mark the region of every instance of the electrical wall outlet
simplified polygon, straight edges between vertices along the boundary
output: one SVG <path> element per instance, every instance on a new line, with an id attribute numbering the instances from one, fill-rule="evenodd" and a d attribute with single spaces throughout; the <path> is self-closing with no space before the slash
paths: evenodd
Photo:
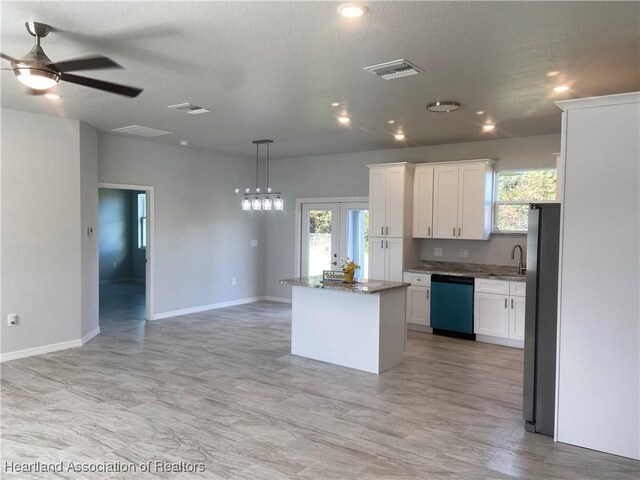
<path id="1" fill-rule="evenodd" d="M 459 256 L 465 258 L 467 258 L 469 253 L 468 249 L 460 249 Z"/>
<path id="2" fill-rule="evenodd" d="M 443 249 L 441 248 L 434 248 L 434 256 L 437 257 L 442 257 L 443 255 Z"/>
<path id="3" fill-rule="evenodd" d="M 18 323 L 18 315 L 16 314 L 8 314 L 7 317 L 7 324 L 9 327 L 14 326 L 16 326 Z"/>
<path id="4" fill-rule="evenodd" d="M 254 248 L 258 246 L 258 240 L 254 240 L 256 239 L 252 240 L 251 241 L 251 247 Z"/>
<path id="5" fill-rule="evenodd" d="M 236 281 L 236 277 L 232 277 L 231 281 L 231 285 L 234 286 L 235 286 L 237 282 Z"/>

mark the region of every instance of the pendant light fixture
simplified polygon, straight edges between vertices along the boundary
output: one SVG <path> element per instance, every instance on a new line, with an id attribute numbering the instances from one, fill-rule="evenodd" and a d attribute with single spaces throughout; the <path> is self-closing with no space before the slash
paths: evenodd
<path id="1" fill-rule="evenodd" d="M 284 207 L 284 203 L 280 192 L 273 192 L 269 184 L 270 151 L 269 146 L 273 141 L 268 139 L 252 141 L 256 146 L 256 186 L 254 192 L 249 188 L 245 188 L 241 204 L 242 210 L 247 211 L 258 211 L 262 210 L 267 211 L 275 210 L 282 211 Z M 266 174 L 265 179 L 266 187 L 263 191 L 259 186 L 259 155 L 260 145 L 265 144 L 267 149 L 266 156 Z M 240 194 L 240 189 L 236 187 L 235 192 Z"/>

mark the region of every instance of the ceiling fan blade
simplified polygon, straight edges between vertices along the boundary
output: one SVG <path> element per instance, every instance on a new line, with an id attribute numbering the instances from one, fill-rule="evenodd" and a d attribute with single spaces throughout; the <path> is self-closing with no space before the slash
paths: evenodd
<path id="1" fill-rule="evenodd" d="M 15 62 L 18 60 L 10 56 L 3 53 L 0 53 L 0 57 L 11 62 Z"/>
<path id="2" fill-rule="evenodd" d="M 102 69 L 119 68 L 123 68 L 118 64 L 109 58 L 102 56 L 92 56 L 88 57 L 85 57 L 50 63 L 48 66 L 61 73 L 73 71 Z"/>
<path id="3" fill-rule="evenodd" d="M 140 94 L 143 90 L 138 88 L 123 85 L 71 74 L 64 73 L 61 76 L 60 80 L 101 90 L 129 97 L 135 97 Z"/>

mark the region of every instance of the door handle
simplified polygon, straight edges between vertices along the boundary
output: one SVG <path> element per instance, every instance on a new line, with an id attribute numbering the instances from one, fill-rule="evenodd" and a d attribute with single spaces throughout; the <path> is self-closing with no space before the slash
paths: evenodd
<path id="1" fill-rule="evenodd" d="M 505 309 L 509 308 L 507 306 L 507 298 L 505 298 L 504 301 L 504 307 Z"/>
<path id="2" fill-rule="evenodd" d="M 387 241 L 386 241 L 386 246 L 387 250 L 389 246 L 389 242 Z"/>
<path id="3" fill-rule="evenodd" d="M 381 226 L 381 235 L 384 235 L 384 228 L 385 227 Z"/>
<path id="4" fill-rule="evenodd" d="M 428 234 L 430 237 L 431 233 L 431 227 L 428 227 Z"/>
<path id="5" fill-rule="evenodd" d="M 511 299 L 511 308 L 513 311 L 514 307 L 514 301 L 515 300 Z"/>
<path id="6" fill-rule="evenodd" d="M 455 227 L 453 227 L 453 236 L 455 237 L 456 236 L 455 233 Z"/>
<path id="7" fill-rule="evenodd" d="M 461 227 L 459 227 L 458 230 L 458 236 L 461 236 Z"/>
<path id="8" fill-rule="evenodd" d="M 333 261 L 335 262 L 332 262 L 332 265 L 337 265 L 337 261 Z"/>
<path id="9" fill-rule="evenodd" d="M 384 248 L 384 240 L 381 240 L 381 248 Z"/>
<path id="10" fill-rule="evenodd" d="M 389 228 L 387 225 L 386 229 L 386 233 L 388 236 L 389 232 Z"/>

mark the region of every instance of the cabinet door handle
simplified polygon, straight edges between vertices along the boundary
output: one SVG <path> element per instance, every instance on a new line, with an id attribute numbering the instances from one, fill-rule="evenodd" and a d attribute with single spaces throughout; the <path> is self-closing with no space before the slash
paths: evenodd
<path id="1" fill-rule="evenodd" d="M 388 236 L 389 232 L 389 228 L 387 225 L 386 230 L 385 234 L 386 233 Z"/>
<path id="2" fill-rule="evenodd" d="M 505 298 L 504 301 L 504 308 L 506 309 L 508 308 L 507 303 L 507 298 Z"/>
<path id="3" fill-rule="evenodd" d="M 429 299 L 430 294 L 430 290 L 427 290 L 426 294 L 427 292 L 427 299 Z"/>
<path id="4" fill-rule="evenodd" d="M 431 233 L 431 227 L 428 227 L 428 234 L 430 237 Z"/>
<path id="5" fill-rule="evenodd" d="M 381 249 L 384 248 L 384 240 L 381 240 Z"/>
<path id="6" fill-rule="evenodd" d="M 455 233 L 455 227 L 453 227 L 453 236 L 455 237 L 456 236 Z"/>
<path id="7" fill-rule="evenodd" d="M 386 246 L 387 250 L 389 247 L 389 243 L 390 242 L 386 241 Z"/>
<path id="8" fill-rule="evenodd" d="M 514 299 L 511 299 L 511 308 L 513 311 L 514 307 Z"/>
<path id="9" fill-rule="evenodd" d="M 461 227 L 459 227 L 458 230 L 458 236 L 461 236 Z"/>
<path id="10" fill-rule="evenodd" d="M 381 235 L 384 235 L 384 228 L 385 227 L 381 226 Z"/>

